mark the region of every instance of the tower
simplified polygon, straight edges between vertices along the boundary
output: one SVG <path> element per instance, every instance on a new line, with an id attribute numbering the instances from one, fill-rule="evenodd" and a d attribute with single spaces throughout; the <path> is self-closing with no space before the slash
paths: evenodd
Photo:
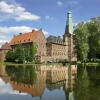
<path id="1" fill-rule="evenodd" d="M 72 16 L 72 12 L 70 11 L 68 11 L 67 16 L 67 21 L 66 25 L 65 32 L 66 35 L 71 34 L 73 34 L 73 25 Z"/>
<path id="2" fill-rule="evenodd" d="M 65 50 L 67 58 L 67 60 L 71 62 L 73 57 L 73 47 L 74 49 L 73 44 L 73 26 L 72 17 L 72 13 L 69 11 L 68 10 L 67 16 L 67 20 L 65 30 L 65 32 L 63 37 L 64 41 L 65 46 L 66 44 Z"/>

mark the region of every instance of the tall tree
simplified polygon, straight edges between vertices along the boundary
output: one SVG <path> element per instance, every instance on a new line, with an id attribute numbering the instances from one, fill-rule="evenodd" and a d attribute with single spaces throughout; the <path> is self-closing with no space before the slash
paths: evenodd
<path id="1" fill-rule="evenodd" d="M 85 61 L 86 61 L 88 55 L 89 49 L 88 40 L 89 34 L 87 29 L 87 25 L 83 23 L 80 23 L 77 27 L 74 32 L 75 34 L 75 38 L 74 36 L 75 42 L 75 51 L 77 54 L 78 60 Z"/>
<path id="2" fill-rule="evenodd" d="M 92 58 L 96 58 L 96 55 L 99 54 L 100 56 L 100 22 L 97 20 L 91 20 L 91 21 L 87 23 L 89 34 L 90 32 L 89 37 L 89 49 L 90 47 L 89 55 L 90 60 Z"/>

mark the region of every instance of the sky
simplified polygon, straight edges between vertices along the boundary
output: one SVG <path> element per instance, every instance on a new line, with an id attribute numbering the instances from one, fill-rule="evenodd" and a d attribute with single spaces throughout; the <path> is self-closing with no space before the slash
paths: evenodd
<path id="1" fill-rule="evenodd" d="M 82 21 L 87 21 L 91 18 L 98 16 L 100 16 L 100 0 L 0 0 L 0 46 L 7 41 L 9 42 L 12 38 L 13 38 L 14 34 L 19 34 L 21 31 L 22 33 L 32 31 L 32 29 L 38 29 L 42 28 L 43 32 L 44 32 L 45 36 L 51 35 L 55 35 L 56 36 L 60 35 L 60 36 L 64 34 L 67 18 L 67 12 L 70 10 L 72 12 L 73 20 L 74 25 Z"/>

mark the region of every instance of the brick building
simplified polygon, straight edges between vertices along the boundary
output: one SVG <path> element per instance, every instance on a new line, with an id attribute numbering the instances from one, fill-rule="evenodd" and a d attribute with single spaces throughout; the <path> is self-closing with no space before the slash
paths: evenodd
<path id="1" fill-rule="evenodd" d="M 66 49 L 65 51 L 66 46 L 63 41 L 63 39 L 59 36 L 57 37 L 53 36 L 49 36 L 47 39 L 47 54 L 49 61 L 53 61 L 57 62 L 68 58 L 67 57 L 66 54 L 67 56 L 66 51 Z"/>
<path id="2" fill-rule="evenodd" d="M 30 48 L 32 44 L 32 43 L 36 44 L 37 48 L 37 52 L 36 57 L 38 57 L 38 59 L 42 62 L 44 62 L 46 58 L 46 40 L 44 35 L 42 31 L 42 29 L 39 30 L 35 31 L 37 30 L 32 30 L 32 32 L 27 33 L 23 34 L 21 33 L 18 35 L 13 37 L 13 39 L 11 41 L 11 46 L 13 50 L 15 48 L 17 44 L 23 44 L 21 45 L 25 48 Z"/>
<path id="3" fill-rule="evenodd" d="M 65 60 L 71 61 L 76 60 L 76 57 L 74 53 L 73 35 L 73 28 L 72 17 L 72 13 L 69 11 L 67 14 L 67 21 L 64 35 L 62 37 L 58 36 L 59 37 L 55 36 L 51 36 L 51 35 L 46 39 L 42 30 L 42 29 L 35 31 L 37 30 L 32 30 L 32 32 L 26 33 L 22 34 L 24 33 L 20 33 L 20 34 L 13 37 L 10 43 L 11 48 L 14 49 L 15 49 L 17 44 L 23 44 L 21 45 L 25 48 L 30 48 L 33 42 L 34 43 L 37 45 L 37 52 L 36 57 L 42 62 L 52 61 L 56 62 L 61 61 L 67 59 Z"/>
<path id="4" fill-rule="evenodd" d="M 6 42 L 3 46 L 2 44 L 2 47 L 0 49 L 0 60 L 1 62 L 5 60 L 6 53 L 10 50 L 11 50 L 10 44 Z"/>
<path id="5" fill-rule="evenodd" d="M 74 52 L 74 48 L 73 37 L 73 28 L 72 17 L 72 13 L 69 11 L 67 14 L 67 21 L 65 29 L 65 32 L 62 39 L 59 35 L 58 37 L 54 36 L 49 36 L 47 39 L 47 55 L 50 61 L 51 60 L 52 61 L 53 60 L 54 61 L 58 61 L 65 60 L 65 59 L 69 61 L 75 61 L 76 60 L 76 56 Z"/>

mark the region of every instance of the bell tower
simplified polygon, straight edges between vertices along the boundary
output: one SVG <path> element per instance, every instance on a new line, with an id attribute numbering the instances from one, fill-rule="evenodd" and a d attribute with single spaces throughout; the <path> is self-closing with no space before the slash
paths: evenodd
<path id="1" fill-rule="evenodd" d="M 65 49 L 67 60 L 71 62 L 73 57 L 73 27 L 72 16 L 72 12 L 70 11 L 68 11 L 67 16 L 67 20 L 65 30 L 65 32 L 63 36 L 64 44 L 66 45 Z"/>

